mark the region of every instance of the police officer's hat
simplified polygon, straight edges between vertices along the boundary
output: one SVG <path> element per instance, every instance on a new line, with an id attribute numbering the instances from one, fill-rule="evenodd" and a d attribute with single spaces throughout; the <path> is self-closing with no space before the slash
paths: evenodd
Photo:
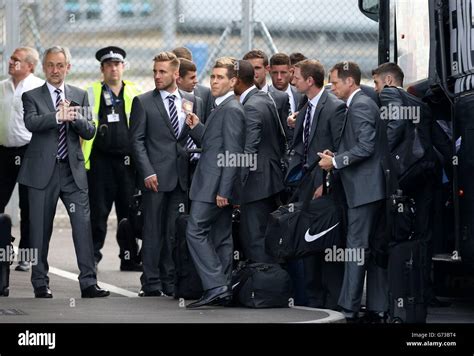
<path id="1" fill-rule="evenodd" d="M 124 62 L 124 60 L 126 56 L 126 52 L 122 49 L 118 47 L 113 46 L 109 46 L 101 49 L 96 52 L 96 58 L 99 62 L 103 63 L 106 61 L 115 61 Z"/>

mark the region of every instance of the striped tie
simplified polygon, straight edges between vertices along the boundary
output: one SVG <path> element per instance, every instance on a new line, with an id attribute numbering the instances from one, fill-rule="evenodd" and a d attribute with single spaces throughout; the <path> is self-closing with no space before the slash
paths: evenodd
<path id="1" fill-rule="evenodd" d="M 178 137 L 179 131 L 179 123 L 177 109 L 176 110 L 175 100 L 176 96 L 174 95 L 170 95 L 166 98 L 168 99 L 169 108 L 169 112 L 171 124 L 175 133 L 175 136 Z"/>
<path id="2" fill-rule="evenodd" d="M 195 149 L 197 148 L 192 139 L 189 135 L 186 142 L 186 149 L 191 150 L 191 149 Z M 190 161 L 196 161 L 199 157 L 200 155 L 197 153 L 190 153 L 190 157 L 189 155 Z"/>
<path id="3" fill-rule="evenodd" d="M 59 129 L 58 150 L 57 157 L 60 159 L 64 159 L 68 156 L 67 147 L 66 125 L 64 122 L 60 124 L 59 125 Z M 61 88 L 60 90 L 59 88 L 55 90 L 56 96 L 57 94 L 55 105 L 58 111 L 59 107 L 61 100 Z"/>

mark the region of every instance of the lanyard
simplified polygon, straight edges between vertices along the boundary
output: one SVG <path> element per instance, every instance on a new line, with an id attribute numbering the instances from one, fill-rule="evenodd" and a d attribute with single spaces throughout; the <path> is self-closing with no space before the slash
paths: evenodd
<path id="1" fill-rule="evenodd" d="M 103 87 L 104 89 L 103 94 L 106 106 L 112 106 L 112 114 L 116 113 L 115 112 L 116 100 L 114 95 L 108 86 L 104 82 Z"/>

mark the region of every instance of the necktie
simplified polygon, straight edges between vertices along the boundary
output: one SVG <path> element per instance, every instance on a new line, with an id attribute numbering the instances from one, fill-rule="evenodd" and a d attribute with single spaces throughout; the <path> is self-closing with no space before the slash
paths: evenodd
<path id="1" fill-rule="evenodd" d="M 191 149 L 195 149 L 197 148 L 192 139 L 189 135 L 186 142 L 186 149 L 191 150 Z M 199 154 L 197 153 L 190 153 L 189 159 L 191 160 L 189 161 L 195 161 L 199 158 Z"/>
<path id="2" fill-rule="evenodd" d="M 304 163 L 306 164 L 307 162 L 309 146 L 309 139 L 311 122 L 311 118 L 312 106 L 311 102 L 308 101 L 308 105 L 304 123 L 303 137 L 304 151 Z"/>
<path id="3" fill-rule="evenodd" d="M 59 130 L 58 147 L 57 157 L 60 159 L 65 159 L 68 155 L 67 146 L 66 125 L 63 121 L 59 126 Z M 56 96 L 57 94 L 55 105 L 56 109 L 58 111 L 61 100 L 61 89 L 57 89 L 55 90 Z"/>
<path id="4" fill-rule="evenodd" d="M 175 103 L 176 96 L 174 95 L 170 95 L 166 98 L 168 99 L 169 111 L 170 120 L 176 137 L 178 137 L 179 131 L 179 124 L 178 115 Z"/>

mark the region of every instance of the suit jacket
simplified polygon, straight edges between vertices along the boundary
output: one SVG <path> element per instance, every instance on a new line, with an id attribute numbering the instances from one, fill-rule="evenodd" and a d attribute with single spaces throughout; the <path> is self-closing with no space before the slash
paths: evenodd
<path id="1" fill-rule="evenodd" d="M 309 167 L 319 158 L 317 153 L 329 149 L 333 152 L 335 151 L 345 117 L 346 107 L 345 103 L 337 98 L 327 90 L 324 90 L 315 109 L 309 137 L 308 159 L 307 163 Z M 296 165 L 300 164 L 304 159 L 303 126 L 308 106 L 307 102 L 300 111 L 296 119 L 296 125 L 292 148 L 297 156 L 297 159 L 292 159 L 289 169 L 290 170 Z M 323 184 L 323 171 L 320 167 L 316 167 L 313 174 L 314 178 L 313 183 L 313 190 Z"/>
<path id="2" fill-rule="evenodd" d="M 194 90 L 194 95 L 197 97 L 201 98 L 201 99 L 203 103 L 203 107 L 202 116 L 198 116 L 203 124 L 205 122 L 211 111 L 215 100 L 212 96 L 210 88 L 207 87 L 199 84 L 197 84 Z"/>
<path id="3" fill-rule="evenodd" d="M 56 120 L 56 110 L 46 83 L 42 86 L 24 93 L 22 97 L 23 102 L 25 126 L 32 134 L 32 138 L 24 157 L 18 177 L 18 183 L 37 189 L 44 189 L 50 180 L 55 168 L 59 138 L 59 126 Z M 68 158 L 74 181 L 79 189 L 88 189 L 86 172 L 84 164 L 84 157 L 80 145 L 80 137 L 86 140 L 93 138 L 96 129 L 89 110 L 85 110 L 76 121 L 66 123 Z M 79 88 L 65 84 L 64 95 L 67 100 L 76 102 L 83 108 L 89 108 L 87 92 Z"/>
<path id="4" fill-rule="evenodd" d="M 281 168 L 280 161 L 285 149 L 285 137 L 275 105 L 268 94 L 255 89 L 248 93 L 244 100 L 243 104 L 245 113 L 245 140 L 244 153 L 248 155 L 256 158 L 256 169 L 248 167 L 242 169 L 242 182 L 241 203 L 246 203 L 255 201 L 270 197 L 284 189 L 283 180 L 283 174 Z"/>
<path id="5" fill-rule="evenodd" d="M 290 105 L 289 98 L 288 94 L 277 89 L 270 85 L 268 88 L 268 92 L 274 101 L 279 115 L 280 120 L 284 129 L 287 142 L 288 146 L 290 146 L 292 141 L 293 135 L 294 130 L 290 127 L 289 127 L 287 123 L 287 119 L 290 114 Z"/>
<path id="6" fill-rule="evenodd" d="M 385 178 L 383 169 L 385 160 L 388 155 L 388 146 L 385 131 L 380 116 L 379 109 L 373 100 L 360 91 L 354 97 L 347 111 L 343 125 L 340 143 L 335 157 L 336 165 L 342 181 L 346 196 L 348 207 L 354 208 L 386 198 Z"/>
<path id="7" fill-rule="evenodd" d="M 133 98 L 130 123 L 130 137 L 132 148 L 132 152 L 142 184 L 145 178 L 156 174 L 159 186 L 159 191 L 166 192 L 174 191 L 178 183 L 183 190 L 188 190 L 188 180 L 189 156 L 185 149 L 189 131 L 189 127 L 184 123 L 178 139 L 175 134 L 169 117 L 159 91 L 155 89 Z M 194 102 L 194 95 L 179 91 L 181 97 Z M 193 111 L 199 116 L 198 109 L 199 105 L 194 105 Z"/>
<path id="8" fill-rule="evenodd" d="M 190 135 L 202 148 L 202 152 L 198 164 L 194 173 L 190 191 L 190 199 L 201 202 L 216 203 L 216 196 L 219 195 L 234 202 L 239 198 L 236 193 L 236 180 L 240 171 L 238 165 L 235 161 L 231 162 L 231 157 L 243 153 L 245 136 L 245 115 L 242 105 L 235 99 L 234 95 L 225 100 L 212 111 L 205 124 L 200 123 L 192 130 L 190 130 Z"/>

